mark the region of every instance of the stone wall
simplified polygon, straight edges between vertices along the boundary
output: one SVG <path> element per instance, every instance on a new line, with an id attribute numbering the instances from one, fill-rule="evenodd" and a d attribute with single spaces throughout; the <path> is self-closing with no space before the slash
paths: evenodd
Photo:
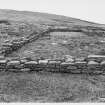
<path id="1" fill-rule="evenodd" d="M 26 62 L 22 62 L 24 61 L 20 59 L 16 60 L 8 60 L 4 58 L 5 59 L 1 59 L 0 62 L 0 69 L 6 71 L 11 71 L 11 70 L 15 72 L 16 70 L 16 72 L 23 71 L 24 68 L 24 71 L 28 69 L 28 71 L 44 71 L 55 72 L 70 73 L 98 73 L 96 74 L 104 73 L 105 71 L 105 64 L 96 63 L 90 64 L 87 62 L 85 62 L 81 63 L 83 62 L 75 63 L 77 62 L 72 63 L 62 62 L 56 63 L 56 61 L 55 59 L 55 63 L 49 63 L 49 61 L 45 63 L 39 63 L 38 59 L 37 61 L 31 61 L 23 60 Z"/>

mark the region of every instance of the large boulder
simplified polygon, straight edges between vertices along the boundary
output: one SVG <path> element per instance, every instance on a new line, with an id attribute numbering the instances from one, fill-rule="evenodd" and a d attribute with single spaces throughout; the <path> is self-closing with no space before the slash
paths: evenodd
<path id="1" fill-rule="evenodd" d="M 1 59 L 0 62 L 0 69 L 5 69 L 6 68 L 7 60 L 3 59 Z"/>
<path id="2" fill-rule="evenodd" d="M 33 70 L 37 68 L 38 63 L 35 61 L 29 61 L 24 63 L 24 68 L 29 68 Z"/>
<path id="3" fill-rule="evenodd" d="M 7 69 L 12 70 L 12 69 L 19 70 L 22 68 L 21 65 L 20 61 L 16 60 L 11 60 L 13 61 L 9 61 L 7 64 Z"/>

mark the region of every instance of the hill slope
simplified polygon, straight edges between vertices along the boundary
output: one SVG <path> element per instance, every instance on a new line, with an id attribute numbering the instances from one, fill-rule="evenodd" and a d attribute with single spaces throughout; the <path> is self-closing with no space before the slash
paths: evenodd
<path id="1" fill-rule="evenodd" d="M 54 24 L 59 25 L 59 24 L 70 25 L 75 25 L 90 26 L 101 27 L 105 27 L 105 25 L 99 24 L 94 23 L 82 20 L 69 17 L 57 15 L 44 13 L 35 12 L 23 11 L 8 10 L 4 10 L 2 8 L 0 11 L 0 19 L 11 20 L 20 21 L 24 21 L 28 22 L 28 21 L 33 23 L 34 24 L 38 23 L 40 24 L 44 24 L 42 23 L 52 25 Z"/>
<path id="2" fill-rule="evenodd" d="M 61 16 L 48 14 L 44 13 L 30 12 L 25 11 L 5 10 L 0 10 L 0 50 L 1 54 L 3 54 L 7 57 L 29 57 L 32 59 L 36 59 L 41 57 L 46 58 L 61 58 L 65 55 L 71 55 L 77 57 L 86 56 L 90 54 L 105 54 L 105 25 L 98 24 L 77 19 Z M 23 72 L 19 73 L 9 72 L 0 72 L 0 102 L 100 102 L 105 101 L 105 75 L 97 75 L 79 74 L 81 75 L 73 74 L 67 74 L 39 72 Z"/>
<path id="3" fill-rule="evenodd" d="M 31 12 L 24 11 L 6 10 L 0 10 L 0 36 L 1 50 L 8 49 L 3 47 L 3 43 L 4 45 L 7 39 L 11 44 L 12 41 L 17 40 L 22 38 L 26 38 L 30 40 L 23 44 L 18 48 L 9 52 L 8 56 L 17 56 L 22 57 L 26 56 L 36 59 L 37 57 L 52 58 L 53 58 L 54 53 L 57 57 L 61 58 L 64 55 L 70 55 L 79 57 L 82 56 L 86 56 L 89 54 L 94 54 L 92 53 L 98 54 L 105 50 L 105 43 L 101 43 L 101 42 L 105 36 L 105 25 L 98 24 L 81 20 L 79 19 L 71 18 L 63 16 L 53 15 L 45 13 Z"/>

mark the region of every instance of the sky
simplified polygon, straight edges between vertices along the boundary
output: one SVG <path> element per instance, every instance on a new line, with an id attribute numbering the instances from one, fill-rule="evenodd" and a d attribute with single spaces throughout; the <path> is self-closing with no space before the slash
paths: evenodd
<path id="1" fill-rule="evenodd" d="M 84 20 L 85 20 L 98 23 L 105 24 L 105 12 L 104 14 L 105 8 L 105 0 L 0 0 L 0 9 L 9 9 L 20 10 L 24 11 L 22 10 L 37 12 L 42 12 L 54 14 L 67 16 L 77 18 Z"/>

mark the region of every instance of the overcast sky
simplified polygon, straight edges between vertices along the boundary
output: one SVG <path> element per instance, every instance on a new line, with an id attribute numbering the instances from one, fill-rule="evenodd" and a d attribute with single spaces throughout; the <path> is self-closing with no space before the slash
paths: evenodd
<path id="1" fill-rule="evenodd" d="M 103 24 L 105 24 L 105 0 L 0 0 L 0 8 L 3 9 L 10 9 L 21 10 L 25 10 L 39 12 L 44 12 L 51 13 L 55 14 L 68 16 L 71 17 L 79 18 L 85 20 L 96 22 Z"/>

